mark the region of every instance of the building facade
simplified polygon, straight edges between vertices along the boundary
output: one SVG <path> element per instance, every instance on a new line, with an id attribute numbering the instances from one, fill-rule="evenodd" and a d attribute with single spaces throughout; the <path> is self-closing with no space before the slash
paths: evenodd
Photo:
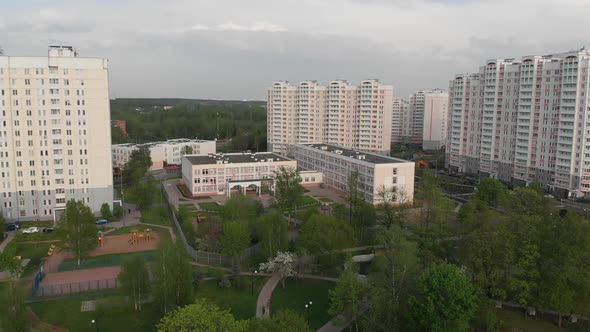
<path id="1" fill-rule="evenodd" d="M 142 146 L 148 146 L 152 162 L 150 170 L 156 170 L 163 169 L 165 164 L 170 165 L 180 165 L 182 162 L 182 156 L 186 154 L 195 155 L 201 155 L 214 154 L 216 151 L 216 142 L 196 139 L 175 139 L 166 141 L 141 144 L 135 144 L 131 143 L 112 145 L 112 151 L 113 167 L 117 167 L 122 168 L 128 162 L 132 152 L 139 149 Z"/>
<path id="2" fill-rule="evenodd" d="M 10 220 L 54 219 L 70 199 L 81 200 L 95 212 L 99 211 L 102 204 L 107 202 L 112 208 L 113 197 L 112 162 L 110 156 L 111 132 L 108 79 L 108 64 L 106 59 L 79 57 L 74 48 L 67 46 L 50 46 L 47 56 L 31 57 L 0 56 L 0 206 L 3 216 Z"/>
<path id="3" fill-rule="evenodd" d="M 348 179 L 353 171 L 359 171 L 358 192 L 363 199 L 372 204 L 380 204 L 383 197 L 380 193 L 394 189 L 397 194 L 391 199 L 398 203 L 409 203 L 413 201 L 414 191 L 414 176 L 415 166 L 413 162 L 371 153 L 362 152 L 328 144 L 297 144 L 289 147 L 289 155 L 295 159 L 300 170 L 314 170 L 323 174 L 323 183 L 328 186 L 341 191 L 348 191 Z"/>
<path id="4" fill-rule="evenodd" d="M 405 125 L 411 123 L 408 119 L 409 113 L 409 103 L 406 101 L 398 97 L 394 97 L 392 105 L 392 132 L 391 139 L 392 143 L 397 144 L 405 143 L 403 139 L 408 131 L 409 130 Z"/>
<path id="5" fill-rule="evenodd" d="M 538 181 L 561 197 L 590 197 L 590 122 L 586 115 L 590 110 L 590 51 L 581 50 L 549 55 L 524 56 L 520 59 L 489 59 L 477 74 L 458 75 L 450 83 L 450 109 L 447 150 L 447 164 L 452 171 L 488 176 L 519 185 L 525 185 L 533 181 Z"/>
<path id="6" fill-rule="evenodd" d="M 343 80 L 331 81 L 327 86 L 323 86 L 315 81 L 304 81 L 295 86 L 283 81 L 273 83 L 272 87 L 268 89 L 267 102 L 268 139 L 269 151 L 285 155 L 289 145 L 296 144 L 324 142 L 382 154 L 389 154 L 390 149 L 392 116 L 393 86 L 383 84 L 377 80 L 364 80 L 357 87 Z"/>
<path id="7" fill-rule="evenodd" d="M 244 153 L 212 154 L 199 156 L 193 155 L 182 156 L 182 176 L 183 182 L 192 196 L 225 195 L 230 196 L 232 188 L 240 190 L 245 194 L 247 189 L 254 189 L 259 195 L 263 186 L 272 190 L 274 173 L 282 167 L 289 169 L 297 169 L 297 162 L 280 155 L 266 152 L 267 153 Z"/>

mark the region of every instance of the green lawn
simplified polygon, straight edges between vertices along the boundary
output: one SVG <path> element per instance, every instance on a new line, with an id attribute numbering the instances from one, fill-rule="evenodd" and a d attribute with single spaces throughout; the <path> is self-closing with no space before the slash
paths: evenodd
<path id="1" fill-rule="evenodd" d="M 203 210 L 214 213 L 221 213 L 223 208 L 222 206 L 215 202 L 201 202 L 197 204 L 199 205 L 199 207 Z"/>
<path id="2" fill-rule="evenodd" d="M 126 234 L 130 234 L 132 230 L 144 231 L 144 230 L 148 229 L 152 229 L 152 231 L 156 231 L 168 233 L 166 229 L 158 227 L 151 227 L 153 226 L 138 224 L 140 225 L 127 226 L 120 228 L 108 233 L 106 236 L 117 235 Z"/>
<path id="3" fill-rule="evenodd" d="M 318 199 L 322 202 L 329 203 L 333 202 L 333 200 L 329 198 L 325 197 L 315 197 Z"/>
<path id="4" fill-rule="evenodd" d="M 7 248 L 16 248 L 16 254 L 24 259 L 27 258 L 31 259 L 31 260 L 25 269 L 23 275 L 26 276 L 35 272 L 40 264 L 43 258 L 47 257 L 47 253 L 52 243 L 44 243 L 40 244 L 30 243 L 21 243 L 18 241 L 14 240 L 8 244 Z"/>
<path id="5" fill-rule="evenodd" d="M 507 310 L 495 309 L 495 312 L 500 320 L 504 321 L 506 327 L 511 329 L 515 329 L 522 332 L 554 332 L 575 331 L 572 329 L 561 328 L 547 321 L 540 319 L 536 319 L 528 317 L 526 318 L 521 314 L 515 311 Z"/>
<path id="6" fill-rule="evenodd" d="M 105 255 L 96 257 L 92 257 L 82 260 L 80 266 L 77 266 L 77 260 L 73 259 L 68 259 L 63 261 L 60 265 L 57 271 L 70 271 L 80 269 L 85 269 L 102 267 L 115 266 L 120 265 L 126 259 L 137 256 L 143 257 L 147 261 L 152 261 L 156 259 L 157 255 L 157 251 L 153 250 L 154 251 L 148 251 L 131 253 L 119 254 Z"/>
<path id="7" fill-rule="evenodd" d="M 303 196 L 302 200 L 301 201 L 301 206 L 314 205 L 319 205 L 319 203 L 315 198 L 308 196 Z"/>
<path id="8" fill-rule="evenodd" d="M 125 303 L 120 297 L 112 296 L 100 298 L 93 297 L 69 299 L 47 302 L 33 303 L 31 307 L 41 321 L 62 327 L 70 331 L 83 332 L 108 331 L 137 331 L 144 332 L 155 331 L 154 327 L 160 319 L 160 314 L 156 314 L 152 304 L 145 304 L 142 312 L 136 312 L 132 310 L 131 306 Z M 92 312 L 80 312 L 82 301 L 93 300 L 105 300 L 109 300 L 99 310 Z M 93 319 L 97 321 L 98 326 L 94 326 L 91 322 Z"/>
<path id="9" fill-rule="evenodd" d="M 147 209 L 141 211 L 142 215 L 141 222 L 152 224 L 156 224 L 160 225 L 169 226 L 173 224 L 168 213 L 166 206 L 162 205 L 155 205 Z"/>
<path id="10" fill-rule="evenodd" d="M 282 288 L 282 284 L 277 285 L 273 293 L 271 307 L 271 314 L 277 312 L 282 309 L 291 309 L 305 316 L 306 314 L 305 303 L 313 302 L 309 313 L 310 324 L 313 329 L 321 327 L 331 319 L 327 312 L 329 305 L 329 299 L 328 290 L 334 287 L 335 283 L 326 281 L 303 279 L 297 279 L 289 278 L 286 282 L 286 288 Z"/>
<path id="11" fill-rule="evenodd" d="M 253 279 L 249 277 L 243 276 L 236 279 L 230 288 L 226 289 L 219 287 L 216 280 L 204 281 L 198 286 L 195 292 L 196 298 L 205 298 L 223 308 L 230 310 L 236 319 L 247 319 L 255 316 L 258 294 L 267 278 L 257 277 Z M 252 280 L 254 280 L 254 295 L 251 294 Z"/>

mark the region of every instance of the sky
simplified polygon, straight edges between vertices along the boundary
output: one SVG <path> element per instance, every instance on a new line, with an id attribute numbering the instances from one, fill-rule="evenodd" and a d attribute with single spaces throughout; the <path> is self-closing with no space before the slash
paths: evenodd
<path id="1" fill-rule="evenodd" d="M 111 97 L 164 97 L 226 99 L 264 99 L 267 87 L 277 80 L 299 81 L 313 78 L 325 84 L 334 79 L 346 79 L 353 84 L 368 78 L 378 78 L 383 82 L 394 86 L 396 95 L 403 97 L 420 88 L 448 88 L 448 82 L 455 74 L 474 72 L 488 59 L 563 52 L 590 45 L 587 22 L 590 12 L 590 0 L 204 0 L 51 0 L 0 0 L 0 45 L 7 55 L 46 55 L 48 45 L 73 45 L 81 56 L 108 58 Z"/>

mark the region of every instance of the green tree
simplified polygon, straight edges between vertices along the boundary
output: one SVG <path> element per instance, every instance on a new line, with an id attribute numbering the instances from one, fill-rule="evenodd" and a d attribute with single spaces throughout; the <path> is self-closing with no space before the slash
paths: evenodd
<path id="1" fill-rule="evenodd" d="M 505 202 L 508 196 L 508 191 L 501 182 L 495 179 L 486 177 L 481 179 L 479 184 L 477 188 L 477 196 L 484 202 L 491 206 L 498 206 Z"/>
<path id="2" fill-rule="evenodd" d="M 283 252 L 279 251 L 276 255 L 268 261 L 264 263 L 260 263 L 259 268 L 262 272 L 273 273 L 280 275 L 282 285 L 285 289 L 285 279 L 288 277 L 293 277 L 298 273 L 295 269 L 297 262 L 297 255 L 293 253 L 289 252 Z"/>
<path id="3" fill-rule="evenodd" d="M 273 257 L 277 251 L 284 251 L 289 248 L 288 231 L 287 224 L 281 212 L 273 209 L 258 218 L 258 222 L 257 233 L 266 257 L 267 258 Z"/>
<path id="4" fill-rule="evenodd" d="M 136 150 L 132 151 L 128 161 L 123 168 L 122 172 L 123 176 L 123 180 L 128 184 L 132 186 L 138 184 L 140 180 L 145 174 L 148 170 L 152 163 L 150 149 L 145 145 L 140 147 Z"/>
<path id="5" fill-rule="evenodd" d="M 272 314 L 274 315 L 269 319 L 249 319 L 246 331 L 255 332 L 311 332 L 312 330 L 304 317 L 291 310 L 284 309 Z"/>
<path id="6" fill-rule="evenodd" d="M 356 244 L 353 228 L 345 222 L 332 216 L 318 215 L 313 215 L 301 228 L 296 244 L 300 251 L 304 250 L 308 253 L 314 255 L 326 255 L 328 259 L 328 264 L 332 263 L 337 250 L 352 247 Z"/>
<path id="7" fill-rule="evenodd" d="M 497 213 L 488 212 L 485 216 L 491 216 L 491 219 L 484 220 L 480 227 L 465 237 L 465 247 L 463 251 L 465 255 L 464 261 L 474 281 L 478 284 L 488 297 L 505 299 L 507 294 L 507 287 L 510 273 L 510 269 L 514 260 L 514 238 L 510 229 L 504 220 L 495 220 L 498 219 Z"/>
<path id="8" fill-rule="evenodd" d="M 454 205 L 454 203 L 445 196 L 440 188 L 438 180 L 434 177 L 430 171 L 424 171 L 417 195 L 418 200 L 422 203 L 422 224 L 436 234 L 436 236 L 441 236 L 447 231 L 448 225 L 447 226 L 448 219 L 452 212 Z"/>
<path id="9" fill-rule="evenodd" d="M 122 130 L 117 126 L 112 126 L 111 129 L 111 138 L 112 144 L 120 144 L 127 143 L 127 139 Z"/>
<path id="10" fill-rule="evenodd" d="M 275 171 L 274 178 L 274 201 L 277 206 L 288 214 L 288 220 L 290 217 L 291 213 L 297 209 L 303 199 L 304 189 L 301 184 L 302 179 L 301 178 L 298 170 L 284 167 L 280 167 L 279 170 Z"/>
<path id="11" fill-rule="evenodd" d="M 82 258 L 86 257 L 90 252 L 96 248 L 97 244 L 97 235 L 98 229 L 95 223 L 95 218 L 90 208 L 81 201 L 69 200 L 66 205 L 66 208 L 57 227 L 56 231 L 61 241 L 61 247 L 72 252 L 77 261 L 77 265 L 79 266 Z"/>
<path id="12" fill-rule="evenodd" d="M 418 243 L 408 241 L 401 228 L 396 225 L 393 225 L 378 237 L 378 243 L 383 245 L 384 247 L 373 261 L 369 275 L 369 294 L 371 306 L 363 321 L 364 330 L 389 332 L 390 331 L 404 331 L 403 318 L 407 312 L 407 301 L 409 296 L 415 288 L 415 284 L 420 268 L 420 262 L 418 256 Z"/>
<path id="13" fill-rule="evenodd" d="M 261 214 L 262 210 L 261 204 L 257 201 L 247 197 L 241 194 L 234 194 L 223 206 L 222 212 L 221 214 L 225 222 L 226 221 L 239 221 L 247 225 L 251 223 L 257 216 Z"/>
<path id="14" fill-rule="evenodd" d="M 396 224 L 403 228 L 409 207 L 408 200 L 408 196 L 405 190 L 402 188 L 393 187 L 389 188 L 382 186 L 378 191 L 378 195 L 380 202 L 378 205 L 379 219 L 380 223 L 387 227 Z"/>
<path id="15" fill-rule="evenodd" d="M 10 279 L 15 280 L 19 279 L 24 269 L 21 263 L 21 260 L 17 258 L 16 246 L 7 246 L 0 254 L 0 271 L 6 271 L 10 274 Z"/>
<path id="16" fill-rule="evenodd" d="M 419 280 L 415 296 L 410 297 L 409 331 L 455 332 L 468 331 L 470 321 L 474 316 L 477 306 L 475 290 L 468 278 L 454 265 L 444 263 L 433 266 L 422 274 Z"/>
<path id="17" fill-rule="evenodd" d="M 121 266 L 121 271 L 119 274 L 118 278 L 121 284 L 121 289 L 122 293 L 130 298 L 133 302 L 134 310 L 141 311 L 143 301 L 147 298 L 147 294 L 150 284 L 148 272 L 146 268 L 144 259 L 139 256 L 132 256 L 132 257 L 124 261 Z"/>
<path id="18" fill-rule="evenodd" d="M 514 215 L 511 219 L 512 229 L 515 239 L 515 244 L 514 262 L 509 269 L 510 273 L 509 285 L 515 300 L 522 306 L 527 307 L 535 302 L 540 278 L 539 263 L 540 265 L 540 245 L 539 230 L 544 222 L 542 217 L 537 215 L 529 216 Z"/>
<path id="19" fill-rule="evenodd" d="M 365 287 L 358 279 L 355 273 L 347 271 L 342 274 L 339 277 L 335 287 L 329 291 L 330 305 L 328 312 L 331 316 L 336 317 L 341 313 L 345 317 L 344 321 L 335 321 L 339 324 L 343 324 L 359 316 L 363 312 L 365 296 Z M 358 332 L 358 320 L 355 320 L 355 327 Z"/>
<path id="20" fill-rule="evenodd" d="M 234 265 L 238 264 L 237 263 L 236 259 L 240 256 L 243 250 L 247 248 L 250 243 L 250 235 L 246 227 L 242 224 L 238 222 L 226 222 L 223 226 L 223 233 L 221 237 L 222 251 L 225 254 L 234 257 Z"/>
<path id="21" fill-rule="evenodd" d="M 25 303 L 26 297 L 26 289 L 15 281 L 10 281 L 0 294 L 0 330 L 4 331 L 25 332 L 30 331 L 31 320 L 30 317 L 29 312 Z"/>
<path id="22" fill-rule="evenodd" d="M 193 147 L 189 145 L 185 145 L 182 149 L 181 154 L 184 155 L 189 155 L 193 154 Z"/>
<path id="23" fill-rule="evenodd" d="M 355 215 L 354 213 L 358 204 L 363 200 L 360 196 L 360 193 L 358 188 L 362 180 L 359 171 L 355 169 L 351 171 L 348 177 L 347 190 L 347 197 L 349 208 L 349 213 L 348 220 L 351 225 L 353 223 L 353 219 Z"/>
<path id="24" fill-rule="evenodd" d="M 155 266 L 155 270 L 157 277 L 157 282 L 155 291 L 156 299 L 165 314 L 176 307 L 191 303 L 193 300 L 193 284 L 192 286 L 193 276 L 192 267 L 188 256 L 184 250 L 180 241 L 174 245 L 165 242 L 161 244 L 158 253 L 158 257 Z"/>
<path id="25" fill-rule="evenodd" d="M 101 218 L 106 220 L 110 220 L 112 217 L 112 215 L 109 204 L 107 203 L 103 203 L 101 206 L 100 210 Z"/>
<path id="26" fill-rule="evenodd" d="M 204 331 L 235 332 L 239 332 L 243 331 L 243 326 L 233 316 L 230 311 L 221 309 L 214 304 L 202 300 L 192 304 L 178 308 L 164 316 L 157 325 L 158 332 L 199 332 Z"/>

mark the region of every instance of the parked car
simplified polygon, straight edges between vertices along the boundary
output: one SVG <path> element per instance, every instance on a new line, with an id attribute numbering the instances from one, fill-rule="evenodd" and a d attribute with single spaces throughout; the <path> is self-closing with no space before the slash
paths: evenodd
<path id="1" fill-rule="evenodd" d="M 31 227 L 27 228 L 22 231 L 24 235 L 25 234 L 37 233 L 41 230 L 37 227 Z"/>
<path id="2" fill-rule="evenodd" d="M 105 219 L 101 219 L 101 220 L 96 221 L 96 225 L 106 225 L 108 222 L 109 221 Z"/>
<path id="3" fill-rule="evenodd" d="M 20 226 L 16 224 L 10 224 L 5 227 L 6 232 L 7 231 L 14 231 L 20 228 Z"/>
<path id="4" fill-rule="evenodd" d="M 47 228 L 43 228 L 42 232 L 46 233 L 50 233 L 53 232 L 54 228 L 52 227 L 45 227 Z"/>

